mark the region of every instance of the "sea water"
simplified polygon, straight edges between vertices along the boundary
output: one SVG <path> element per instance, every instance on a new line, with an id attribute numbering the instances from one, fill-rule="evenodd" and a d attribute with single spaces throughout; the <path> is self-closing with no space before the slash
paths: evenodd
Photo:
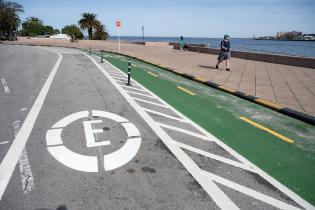
<path id="1" fill-rule="evenodd" d="M 315 58 L 315 41 L 288 41 L 266 40 L 255 40 L 247 38 L 231 38 L 231 50 L 244 51 L 265 53 L 272 54 L 278 54 L 295 56 L 304 57 L 310 57 Z M 216 38 L 198 38 L 184 37 L 184 41 L 187 43 L 200 44 L 205 44 L 212 48 L 220 48 L 220 43 L 222 39 Z M 144 37 L 144 41 L 157 42 L 178 42 L 178 37 Z M 142 41 L 143 39 L 142 37 L 132 36 L 122 36 L 120 40 L 127 41 Z M 109 38 L 112 40 L 117 40 L 117 37 L 113 36 Z"/>

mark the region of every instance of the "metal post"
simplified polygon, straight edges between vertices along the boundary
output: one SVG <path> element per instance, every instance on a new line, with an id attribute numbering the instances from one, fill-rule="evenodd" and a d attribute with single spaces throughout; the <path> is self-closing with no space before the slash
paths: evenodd
<path id="1" fill-rule="evenodd" d="M 103 63 L 103 53 L 101 53 L 101 63 Z"/>
<path id="2" fill-rule="evenodd" d="M 91 55 L 91 45 L 89 48 L 89 55 Z"/>
<path id="3" fill-rule="evenodd" d="M 142 33 L 143 43 L 144 41 L 144 26 L 142 26 Z"/>
<path id="4" fill-rule="evenodd" d="M 128 66 L 128 85 L 130 85 L 131 71 L 131 62 L 129 59 Z"/>
<path id="5" fill-rule="evenodd" d="M 120 52 L 120 37 L 119 28 L 117 29 L 118 31 L 118 52 Z"/>

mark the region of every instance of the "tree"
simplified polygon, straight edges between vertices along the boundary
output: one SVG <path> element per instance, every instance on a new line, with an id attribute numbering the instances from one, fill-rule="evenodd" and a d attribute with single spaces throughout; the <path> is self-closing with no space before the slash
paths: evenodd
<path id="1" fill-rule="evenodd" d="M 93 36 L 95 40 L 106 40 L 108 36 L 108 32 L 106 30 L 105 25 L 103 25 L 98 21 L 99 22 L 95 25 L 94 29 L 95 28 L 94 36 Z"/>
<path id="2" fill-rule="evenodd" d="M 43 21 L 36 17 L 28 17 L 22 24 L 22 26 L 21 35 L 26 36 L 30 36 L 47 35 L 51 35 L 55 34 L 54 28 L 52 26 L 46 25 L 46 27 L 43 23 Z"/>
<path id="3" fill-rule="evenodd" d="M 11 2 L 2 0 L 0 0 L 0 37 L 3 38 L 10 39 L 10 37 L 15 36 L 16 31 L 20 23 L 20 19 L 18 15 L 18 13 L 24 12 L 23 7 L 23 6 L 15 2 Z"/>
<path id="4" fill-rule="evenodd" d="M 70 25 L 68 25 L 63 28 L 62 29 L 62 33 L 71 36 L 71 41 L 73 41 L 77 39 L 81 39 L 83 38 L 83 34 L 78 26 L 74 24 Z"/>
<path id="5" fill-rule="evenodd" d="M 43 21 L 36 17 L 29 17 L 22 23 L 22 27 L 21 34 L 24 36 L 31 36 L 44 35 L 46 30 L 44 24 L 43 26 Z"/>
<path id="6" fill-rule="evenodd" d="M 96 19 L 96 14 L 90 13 L 83 13 L 81 14 L 82 18 L 78 21 L 78 25 L 79 25 L 81 29 L 86 30 L 87 28 L 88 32 L 89 40 L 92 40 L 93 36 L 93 29 L 98 23 L 98 21 Z"/>
<path id="7" fill-rule="evenodd" d="M 60 30 L 58 29 L 54 29 L 54 34 L 60 34 Z"/>
<path id="8" fill-rule="evenodd" d="M 48 35 L 54 35 L 54 30 L 52 26 L 44 26 L 45 30 L 45 34 Z"/>

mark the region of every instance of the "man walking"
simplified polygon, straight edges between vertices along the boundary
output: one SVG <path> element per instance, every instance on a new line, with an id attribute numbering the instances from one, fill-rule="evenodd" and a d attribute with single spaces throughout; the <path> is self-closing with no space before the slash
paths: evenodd
<path id="1" fill-rule="evenodd" d="M 221 41 L 221 49 L 218 57 L 218 61 L 216 65 L 216 69 L 220 68 L 219 67 L 219 64 L 224 60 L 226 60 L 226 70 L 229 71 L 230 71 L 229 64 L 231 63 L 229 62 L 231 57 L 230 50 L 230 40 L 229 42 L 230 36 L 226 34 L 225 36 L 224 34 L 224 39 L 225 40 Z"/>

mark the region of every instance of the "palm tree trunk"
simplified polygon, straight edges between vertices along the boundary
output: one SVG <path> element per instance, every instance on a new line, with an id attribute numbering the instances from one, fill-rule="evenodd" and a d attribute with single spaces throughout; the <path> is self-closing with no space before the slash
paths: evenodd
<path id="1" fill-rule="evenodd" d="M 92 40 L 92 34 L 93 36 L 92 31 L 92 27 L 90 27 L 89 26 L 88 31 L 89 40 Z"/>

